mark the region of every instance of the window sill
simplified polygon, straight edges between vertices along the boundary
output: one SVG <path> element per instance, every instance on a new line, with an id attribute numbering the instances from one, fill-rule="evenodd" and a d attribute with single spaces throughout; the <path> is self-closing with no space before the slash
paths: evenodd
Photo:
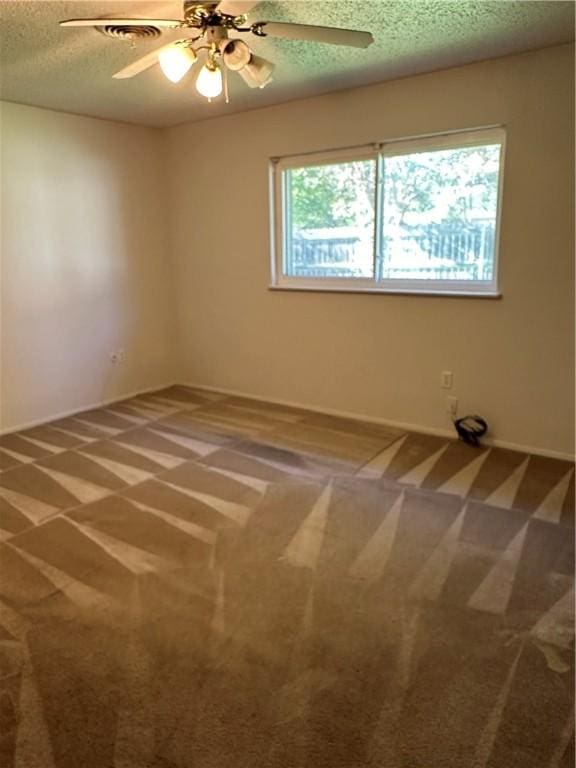
<path id="1" fill-rule="evenodd" d="M 451 291 L 428 289 L 425 290 L 419 289 L 360 288 L 336 286 L 335 287 L 315 286 L 275 285 L 269 285 L 268 289 L 272 291 L 279 291 L 325 293 L 381 294 L 413 296 L 445 297 L 452 298 L 493 299 L 502 299 L 502 293 L 498 291 L 496 292 L 468 292 L 460 290 Z"/>

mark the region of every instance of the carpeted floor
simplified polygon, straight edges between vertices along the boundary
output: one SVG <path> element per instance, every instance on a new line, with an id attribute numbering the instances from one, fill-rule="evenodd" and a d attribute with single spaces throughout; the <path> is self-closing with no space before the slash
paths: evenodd
<path id="1" fill-rule="evenodd" d="M 16 768 L 574 768 L 573 659 L 574 585 L 574 477 L 572 464 L 499 449 L 472 449 L 462 443 L 179 387 L 173 388 L 0 438 L 0 716 L 0 766 Z"/>

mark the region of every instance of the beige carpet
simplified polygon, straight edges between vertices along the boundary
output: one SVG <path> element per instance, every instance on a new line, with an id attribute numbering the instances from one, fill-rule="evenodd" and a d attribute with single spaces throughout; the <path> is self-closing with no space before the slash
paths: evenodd
<path id="1" fill-rule="evenodd" d="M 574 470 L 569 463 L 497 449 L 472 449 L 461 443 L 260 403 L 176 387 L 0 438 L 0 766 L 14 768 L 536 768 L 573 768 Z"/>

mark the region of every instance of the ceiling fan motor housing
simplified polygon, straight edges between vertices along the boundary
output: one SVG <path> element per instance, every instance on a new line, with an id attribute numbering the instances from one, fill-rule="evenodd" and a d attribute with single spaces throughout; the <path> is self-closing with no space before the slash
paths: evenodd
<path id="1" fill-rule="evenodd" d="M 191 26 L 205 28 L 212 26 L 231 28 L 236 28 L 246 21 L 245 15 L 231 15 L 218 10 L 218 3 L 211 2 L 205 3 L 198 3 L 197 0 L 193 0 L 190 2 L 184 2 L 184 18 L 186 23 Z"/>
<path id="2" fill-rule="evenodd" d="M 227 29 L 219 26 L 207 26 L 205 34 L 205 40 L 207 44 L 216 44 L 216 46 L 221 47 L 222 41 L 228 38 L 228 34 Z"/>
<path id="3" fill-rule="evenodd" d="M 190 18 L 195 18 L 202 15 L 209 15 L 215 12 L 218 2 L 198 2 L 198 0 L 184 0 L 183 6 L 184 10 L 184 17 L 187 21 Z"/>

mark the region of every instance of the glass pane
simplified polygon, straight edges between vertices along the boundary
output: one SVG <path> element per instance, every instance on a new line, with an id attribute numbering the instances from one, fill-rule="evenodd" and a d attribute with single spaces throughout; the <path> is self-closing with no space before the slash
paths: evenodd
<path id="1" fill-rule="evenodd" d="M 374 232 L 375 160 L 367 160 L 293 169 L 284 172 L 284 274 L 288 276 L 323 278 L 372 278 L 374 271 Z"/>
<path id="2" fill-rule="evenodd" d="M 494 254 L 500 154 L 500 143 L 482 146 L 421 152 L 384 158 L 384 176 L 381 256 L 378 260 L 378 278 L 388 280 L 392 279 L 491 281 L 494 276 Z"/>

